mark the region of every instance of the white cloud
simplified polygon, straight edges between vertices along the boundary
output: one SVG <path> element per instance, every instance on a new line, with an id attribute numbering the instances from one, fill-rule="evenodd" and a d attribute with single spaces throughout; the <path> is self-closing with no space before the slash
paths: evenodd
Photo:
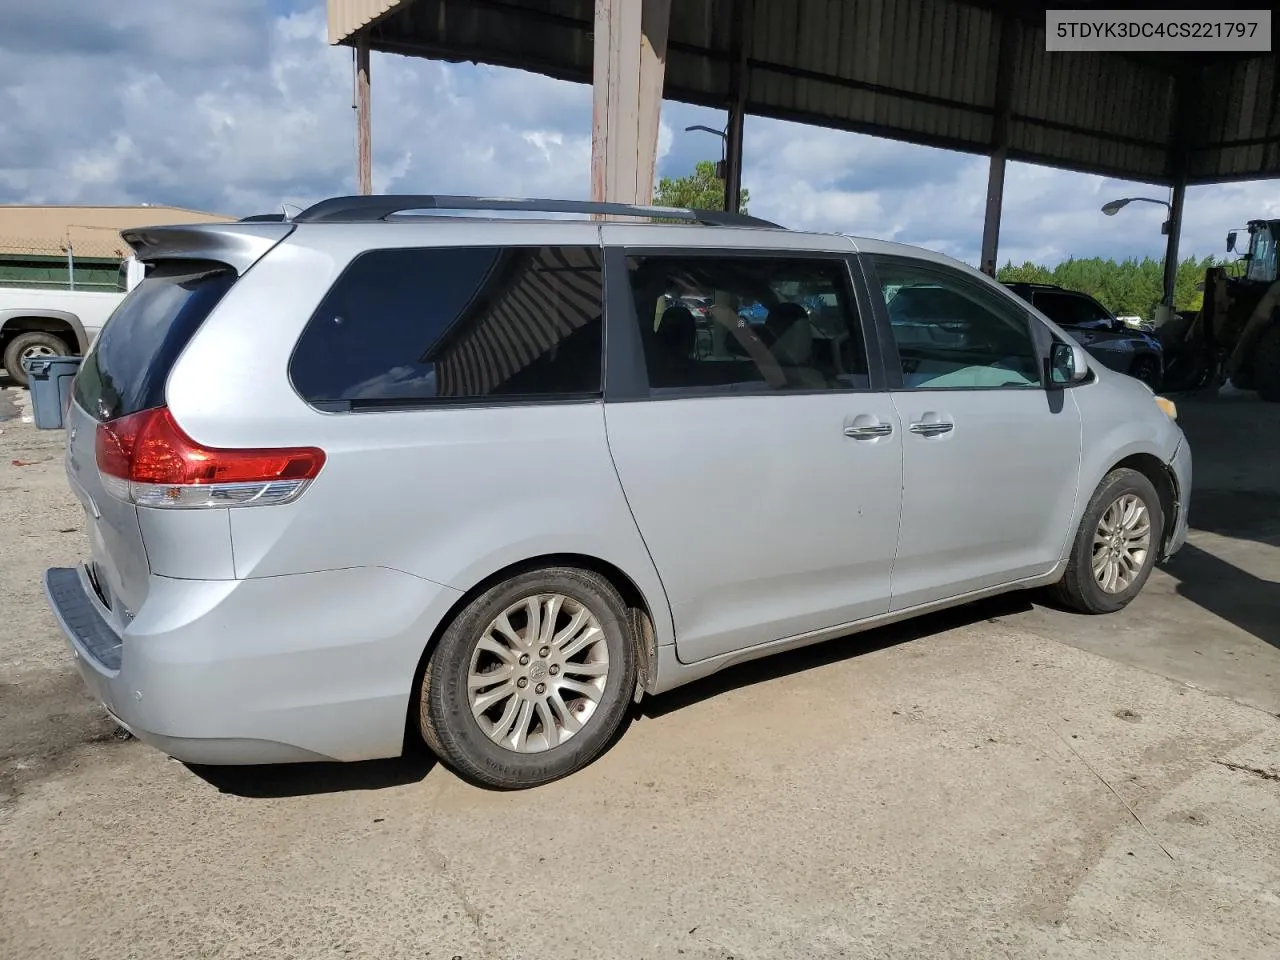
<path id="1" fill-rule="evenodd" d="M 133 0 L 126 4 L 104 0 L 0 0 L 0 52 L 7 67 L 0 81 L 0 200 L 11 202 L 173 203 L 242 216 L 355 189 L 351 52 L 326 45 L 322 0 Z M 375 55 L 372 66 L 375 190 L 584 198 L 590 178 L 590 88 L 516 71 Z M 977 263 L 988 169 L 985 158 L 752 117 L 747 121 L 744 184 L 751 190 L 753 212 L 790 226 L 876 236 L 929 246 Z M 1162 256 L 1162 207 L 1136 203 L 1110 219 L 1097 209 L 1105 200 L 1127 195 L 1167 196 L 1160 188 L 1011 163 L 1006 180 L 1000 259 L 1056 261 L 1068 256 Z M 1280 216 L 1280 185 L 1276 181 L 1189 189 L 1182 255 L 1221 254 L 1226 231 L 1257 215 Z M 723 112 L 665 103 L 659 138 L 659 172 L 677 176 L 721 151 L 716 137 L 683 131 L 692 122 L 722 127 Z"/>
<path id="2" fill-rule="evenodd" d="M 326 45 L 323 5 L 272 18 L 260 4 L 234 3 L 220 19 L 230 21 L 209 32 L 214 47 L 235 46 L 230 38 L 255 33 L 264 55 L 178 58 L 166 51 L 171 36 L 185 32 L 162 17 L 143 49 L 129 57 L 110 56 L 109 39 L 69 43 L 58 30 L 74 35 L 86 17 L 55 9 L 63 24 L 27 21 L 21 50 L 0 35 L 10 80 L 0 80 L 0 192 L 10 201 L 175 203 L 236 215 L 276 209 L 284 202 L 304 205 L 321 197 L 354 190 L 355 143 L 350 50 Z M 393 56 L 375 56 L 372 70 L 375 190 L 580 196 L 586 190 L 591 132 L 578 119 L 591 110 L 589 89 L 507 70 L 456 67 Z M 183 0 L 190 29 L 203 30 L 203 17 L 225 9 L 218 0 Z M 136 0 L 130 7 L 166 11 L 174 5 L 164 0 Z M 0 0 L 0 21 L 6 6 L 16 0 Z"/>

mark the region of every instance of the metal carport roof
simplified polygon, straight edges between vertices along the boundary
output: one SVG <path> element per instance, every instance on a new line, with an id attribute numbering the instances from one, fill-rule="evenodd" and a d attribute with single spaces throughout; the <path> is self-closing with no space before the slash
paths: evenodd
<path id="1" fill-rule="evenodd" d="M 721 109 L 729 104 L 734 62 L 742 63 L 746 113 L 845 129 L 963 151 L 989 154 L 998 140 L 999 117 L 1006 117 L 1008 158 L 1159 184 L 1198 183 L 1280 176 L 1280 71 L 1276 54 L 1138 54 L 1045 52 L 1044 4 L 965 0 L 676 0 L 671 7 L 663 97 Z M 513 66 L 573 81 L 592 82 L 594 0 L 329 0 L 330 42 L 353 43 L 362 35 L 372 50 L 441 59 Z M 1001 34 L 1009 38 L 1005 83 L 1001 84 Z M 1075 2 L 1071 7 L 1113 9 L 1115 3 Z"/>

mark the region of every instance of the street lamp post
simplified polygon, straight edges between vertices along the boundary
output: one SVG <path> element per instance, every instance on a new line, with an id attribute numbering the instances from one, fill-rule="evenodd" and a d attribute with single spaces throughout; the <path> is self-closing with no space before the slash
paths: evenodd
<path id="1" fill-rule="evenodd" d="M 726 156 L 728 144 L 728 134 L 724 131 L 718 130 L 702 124 L 695 124 L 685 128 L 685 132 L 701 131 L 720 137 L 722 141 L 722 157 L 716 164 L 715 171 L 717 179 L 726 180 Z M 731 204 L 727 191 L 724 200 L 724 207 L 726 211 L 736 212 L 737 208 Z"/>
<path id="2" fill-rule="evenodd" d="M 1162 200 L 1152 198 L 1140 197 L 1134 197 L 1110 201 L 1102 206 L 1101 210 L 1105 215 L 1114 216 L 1122 208 L 1132 202 L 1148 202 L 1163 205 L 1168 209 L 1171 209 L 1169 202 Z M 1167 233 L 1169 224 L 1165 222 L 1163 232 Z"/>
<path id="3" fill-rule="evenodd" d="M 1162 234 L 1168 237 L 1163 272 L 1163 295 L 1161 303 L 1163 317 L 1157 317 L 1157 326 L 1171 318 L 1175 308 L 1175 290 L 1177 269 L 1178 243 L 1181 224 L 1182 195 L 1179 188 L 1175 188 L 1173 204 L 1168 201 L 1146 197 L 1132 197 L 1119 199 L 1107 202 L 1100 209 L 1104 215 L 1113 216 L 1130 203 L 1135 202 L 1145 202 L 1159 204 L 1165 206 L 1169 213 L 1161 228 Z"/>

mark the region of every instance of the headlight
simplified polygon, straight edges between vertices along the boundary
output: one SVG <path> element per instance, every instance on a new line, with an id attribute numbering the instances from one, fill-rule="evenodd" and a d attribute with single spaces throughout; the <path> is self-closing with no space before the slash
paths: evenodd
<path id="1" fill-rule="evenodd" d="M 1177 421 L 1177 410 L 1174 402 L 1165 397 L 1155 396 L 1154 398 L 1157 405 L 1170 419 Z"/>

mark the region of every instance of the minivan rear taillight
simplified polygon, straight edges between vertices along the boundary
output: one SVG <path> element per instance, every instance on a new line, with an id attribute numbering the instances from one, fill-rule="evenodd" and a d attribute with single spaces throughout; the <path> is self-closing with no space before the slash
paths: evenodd
<path id="1" fill-rule="evenodd" d="M 317 448 L 228 449 L 203 447 L 180 430 L 167 407 L 161 406 L 97 425 L 95 458 L 105 486 L 113 495 L 141 506 L 176 508 L 227 507 L 286 503 L 297 498 L 326 462 L 324 452 Z"/>

